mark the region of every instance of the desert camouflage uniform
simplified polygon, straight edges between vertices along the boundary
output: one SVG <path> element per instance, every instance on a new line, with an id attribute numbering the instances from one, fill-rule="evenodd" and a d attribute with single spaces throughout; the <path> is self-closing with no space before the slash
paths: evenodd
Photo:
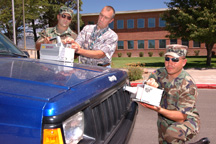
<path id="1" fill-rule="evenodd" d="M 167 73 L 165 68 L 161 68 L 153 72 L 150 76 L 150 78 L 155 78 L 159 85 L 159 88 L 164 88 L 164 94 L 161 101 L 161 107 L 169 110 L 173 110 L 182 112 L 182 113 L 187 115 L 187 119 L 183 123 L 179 123 L 171 120 L 167 118 L 160 114 L 158 114 L 158 121 L 157 123 L 159 135 L 159 143 L 162 144 L 170 144 L 168 143 L 177 144 L 181 144 L 191 139 L 199 132 L 200 125 L 200 120 L 198 112 L 196 108 L 196 99 L 198 94 L 197 92 L 197 88 L 191 76 L 184 70 L 180 73 L 180 75 L 171 82 L 169 82 Z"/>
<path id="2" fill-rule="evenodd" d="M 92 50 L 100 50 L 104 52 L 106 56 L 106 57 L 98 59 L 90 58 L 80 55 L 80 59 L 81 63 L 86 64 L 94 65 L 98 65 L 99 63 L 103 63 L 103 64 L 107 63 L 111 63 L 112 55 L 114 54 L 117 44 L 118 40 L 118 36 L 117 35 L 114 31 L 107 27 L 97 32 L 96 27 L 96 25 L 88 25 L 83 28 L 83 29 L 79 34 L 76 40 L 76 41 L 83 49 Z"/>
<path id="3" fill-rule="evenodd" d="M 76 33 L 75 33 L 69 28 L 64 32 L 61 34 L 57 32 L 57 26 L 53 27 L 51 27 L 47 28 L 40 33 L 40 38 L 37 40 L 43 39 L 41 38 L 48 37 L 53 38 L 57 36 L 60 36 L 61 40 L 64 40 L 68 37 L 72 37 L 70 38 L 76 39 L 77 35 Z M 54 44 L 58 43 L 57 42 L 56 38 L 55 40 L 52 40 L 53 45 Z"/>

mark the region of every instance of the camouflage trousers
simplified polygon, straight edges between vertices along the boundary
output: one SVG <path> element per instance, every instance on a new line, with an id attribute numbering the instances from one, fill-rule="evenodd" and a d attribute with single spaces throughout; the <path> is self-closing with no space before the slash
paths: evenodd
<path id="1" fill-rule="evenodd" d="M 185 144 L 185 142 L 191 140 L 198 132 L 194 130 L 195 129 L 190 126 L 189 127 L 189 123 L 190 122 L 186 121 L 182 123 L 175 122 L 171 124 L 168 124 L 163 120 L 159 118 L 158 121 L 157 125 L 158 125 L 159 143 L 160 144 Z"/>

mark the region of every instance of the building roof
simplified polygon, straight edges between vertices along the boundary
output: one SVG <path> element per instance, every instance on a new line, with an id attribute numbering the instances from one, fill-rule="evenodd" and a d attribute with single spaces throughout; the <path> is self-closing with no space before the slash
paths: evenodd
<path id="1" fill-rule="evenodd" d="M 116 14 L 124 14 L 137 13 L 141 13 L 152 12 L 156 12 L 165 11 L 169 9 L 167 8 L 162 8 L 160 9 L 152 9 L 142 10 L 138 10 L 124 11 L 116 11 Z M 99 13 L 86 13 L 82 14 L 82 16 L 92 16 L 99 15 Z"/>

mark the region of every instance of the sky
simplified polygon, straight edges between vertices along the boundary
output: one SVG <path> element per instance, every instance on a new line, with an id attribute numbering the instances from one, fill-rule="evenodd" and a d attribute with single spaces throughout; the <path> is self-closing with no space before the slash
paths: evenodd
<path id="1" fill-rule="evenodd" d="M 83 11 L 80 11 L 81 14 L 86 13 L 99 13 L 104 6 L 109 5 L 113 7 L 114 7 L 115 11 L 124 11 L 137 10 L 141 10 L 154 9 L 167 8 L 166 4 L 163 3 L 166 2 L 170 2 L 170 0 L 82 0 L 83 3 L 82 8 Z"/>

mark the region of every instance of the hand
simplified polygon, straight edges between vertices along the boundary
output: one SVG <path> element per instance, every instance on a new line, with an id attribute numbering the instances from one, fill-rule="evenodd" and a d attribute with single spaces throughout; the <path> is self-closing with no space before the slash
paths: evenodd
<path id="1" fill-rule="evenodd" d="M 81 49 L 80 45 L 78 43 L 74 42 L 73 41 L 71 48 L 75 49 L 75 53 L 77 53 L 79 49 Z"/>
<path id="2" fill-rule="evenodd" d="M 43 43 L 46 44 L 51 44 L 53 42 L 50 41 L 50 37 L 45 37 Z"/>
<path id="3" fill-rule="evenodd" d="M 146 84 L 156 88 L 158 87 L 158 85 L 154 78 L 150 78 L 146 83 Z"/>
<path id="4" fill-rule="evenodd" d="M 155 111 L 158 112 L 159 111 L 161 107 L 158 107 L 151 105 L 145 103 L 139 102 L 141 105 L 145 107 Z"/>
<path id="5" fill-rule="evenodd" d="M 67 39 L 62 40 L 62 43 L 65 44 L 73 44 L 74 43 L 74 39 L 70 37 L 65 38 Z"/>

